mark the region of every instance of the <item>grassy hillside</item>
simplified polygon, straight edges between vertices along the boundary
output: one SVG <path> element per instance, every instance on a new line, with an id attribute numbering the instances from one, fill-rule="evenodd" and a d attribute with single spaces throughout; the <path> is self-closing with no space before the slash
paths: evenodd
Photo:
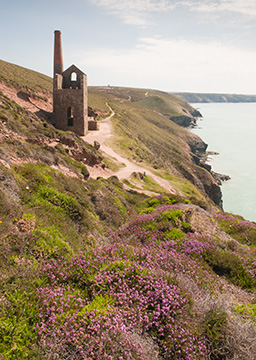
<path id="1" fill-rule="evenodd" d="M 170 118 L 180 117 L 184 113 L 192 117 L 195 111 L 192 107 L 183 101 L 166 93 L 151 90 L 105 87 L 107 88 L 90 88 L 89 93 L 89 103 L 92 108 L 102 111 L 106 111 L 106 100 L 115 112 L 113 120 L 115 135 L 111 145 L 120 150 L 126 156 L 136 161 L 155 168 L 156 170 L 164 169 L 164 172 L 160 171 L 162 176 L 170 180 L 170 176 L 180 180 L 180 187 L 176 180 L 174 185 L 177 186 L 179 191 L 184 184 L 184 180 L 188 180 L 204 194 L 208 196 L 217 204 L 221 205 L 221 194 L 219 188 L 216 183 L 211 174 L 200 165 L 200 156 L 205 153 L 206 146 L 201 139 L 175 123 Z M 191 189 L 191 195 L 194 190 Z"/>
<path id="2" fill-rule="evenodd" d="M 0 358 L 8 360 L 24 359 L 157 360 L 215 360 L 256 359 L 256 322 L 255 311 L 256 262 L 255 258 L 256 224 L 234 215 L 224 213 L 212 203 L 201 186 L 206 184 L 199 172 L 212 176 L 191 159 L 203 144 L 169 119 L 182 104 L 164 93 L 137 89 L 91 88 L 89 103 L 99 114 L 110 112 L 106 102 L 115 110 L 114 124 L 116 135 L 115 146 L 126 155 L 154 166 L 157 172 L 175 184 L 181 195 L 166 193 L 149 196 L 133 190 L 116 177 L 92 179 L 88 176 L 87 166 L 101 166 L 103 155 L 73 133 L 56 130 L 50 123 L 19 106 L 0 92 L 0 316 Z M 21 81 L 17 72 L 15 79 L 17 84 Z M 173 100 L 175 109 L 170 105 Z"/>
<path id="3" fill-rule="evenodd" d="M 46 93 L 52 91 L 52 79 L 47 76 L 31 70 L 0 60 L 0 82 L 4 82 L 4 83 L 13 87 L 19 90 L 28 91 L 28 90 L 33 93 L 38 92 Z"/>
<path id="4" fill-rule="evenodd" d="M 221 103 L 232 102 L 230 103 L 249 102 L 256 102 L 256 95 L 251 95 L 229 94 L 220 94 L 194 93 L 174 93 L 174 95 L 176 95 L 182 99 L 190 103 L 210 103 L 212 102 Z"/>

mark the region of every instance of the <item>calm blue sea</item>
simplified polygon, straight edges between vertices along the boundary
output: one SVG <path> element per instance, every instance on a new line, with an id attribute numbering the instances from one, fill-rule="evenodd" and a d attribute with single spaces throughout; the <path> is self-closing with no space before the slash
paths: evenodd
<path id="1" fill-rule="evenodd" d="M 223 206 L 225 211 L 241 215 L 249 220 L 256 221 L 256 123 L 256 103 L 210 103 L 208 104 L 192 104 L 192 106 L 200 111 L 203 115 L 203 119 L 198 121 L 198 128 L 191 130 L 194 133 L 200 136 L 204 142 L 208 143 L 208 151 L 218 152 L 220 155 L 214 155 L 210 157 L 208 162 L 212 167 L 213 171 L 229 175 L 232 179 L 222 184 L 223 202 Z"/>

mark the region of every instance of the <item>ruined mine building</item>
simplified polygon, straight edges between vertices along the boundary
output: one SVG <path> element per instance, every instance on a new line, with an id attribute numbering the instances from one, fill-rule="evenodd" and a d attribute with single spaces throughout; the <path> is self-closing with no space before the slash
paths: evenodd
<path id="1" fill-rule="evenodd" d="M 56 128 L 67 131 L 69 130 L 74 132 L 81 136 L 84 136 L 88 130 L 88 106 L 87 83 L 87 76 L 79 69 L 75 65 L 71 65 L 67 70 L 63 71 L 63 60 L 62 49 L 61 32 L 57 30 L 55 31 L 54 50 L 54 69 L 53 92 L 53 105 L 54 119 L 53 121 Z"/>

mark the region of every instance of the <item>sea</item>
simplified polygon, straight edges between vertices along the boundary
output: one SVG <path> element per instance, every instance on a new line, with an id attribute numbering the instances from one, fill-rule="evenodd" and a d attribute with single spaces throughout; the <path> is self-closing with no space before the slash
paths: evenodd
<path id="1" fill-rule="evenodd" d="M 190 104 L 195 108 L 199 110 L 204 117 L 197 121 L 197 127 L 191 130 L 195 134 L 196 134 L 209 145 L 207 151 L 219 154 L 214 155 L 209 155 L 207 161 L 212 167 L 213 171 L 230 176 L 232 180 L 224 181 L 221 187 L 223 198 L 223 209 L 227 212 L 243 216 L 245 219 L 256 222 L 256 103 L 202 103 L 198 104 Z"/>

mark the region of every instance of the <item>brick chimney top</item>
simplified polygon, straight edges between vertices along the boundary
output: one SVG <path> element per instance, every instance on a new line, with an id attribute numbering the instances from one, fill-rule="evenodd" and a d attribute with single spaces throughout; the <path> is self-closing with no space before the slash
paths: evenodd
<path id="1" fill-rule="evenodd" d="M 63 71 L 63 63 L 62 46 L 61 35 L 61 31 L 57 30 L 55 30 L 54 35 L 55 33 L 54 51 L 54 77 L 56 73 L 61 74 Z"/>

